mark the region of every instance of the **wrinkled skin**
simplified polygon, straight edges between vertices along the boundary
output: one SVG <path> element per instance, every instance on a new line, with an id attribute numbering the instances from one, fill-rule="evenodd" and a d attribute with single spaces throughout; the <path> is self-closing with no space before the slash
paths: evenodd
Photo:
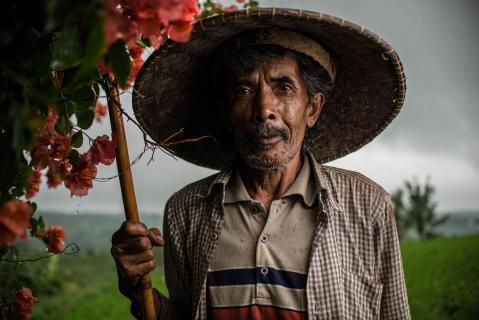
<path id="1" fill-rule="evenodd" d="M 282 195 L 293 182 L 301 166 L 301 149 L 306 129 L 314 125 L 318 118 L 324 101 L 324 94 L 318 93 L 309 101 L 304 83 L 299 73 L 297 62 L 290 56 L 286 55 L 282 58 L 269 60 L 249 74 L 234 74 L 227 93 L 228 100 L 223 108 L 227 124 L 232 129 L 238 149 L 242 157 L 246 188 L 253 198 L 262 201 L 268 209 L 272 200 Z M 155 269 L 153 246 L 163 246 L 163 241 L 159 229 L 153 228 L 148 230 L 143 224 L 128 221 L 123 223 L 119 230 L 113 235 L 111 251 L 118 268 L 120 291 L 134 302 L 139 302 L 140 296 L 136 285 L 139 278 Z"/>
<path id="2" fill-rule="evenodd" d="M 233 131 L 237 148 L 246 164 L 253 169 L 266 170 L 272 170 L 285 167 L 295 158 L 299 156 L 305 133 L 307 127 L 311 127 L 317 120 L 324 97 L 321 93 L 314 97 L 309 105 L 307 90 L 300 75 L 298 65 L 293 57 L 287 55 L 279 59 L 271 59 L 249 74 L 234 74 L 227 93 L 228 99 L 226 109 L 227 116 Z"/>
<path id="3" fill-rule="evenodd" d="M 157 228 L 152 228 L 148 229 L 143 223 L 130 221 L 125 221 L 116 232 L 112 235 L 112 244 L 111 253 L 115 260 L 117 267 L 120 292 L 135 302 L 140 303 L 141 295 L 137 287 L 137 283 L 140 277 L 150 272 L 156 267 L 154 257 L 153 246 L 163 246 L 164 242 L 162 238 L 161 233 Z"/>

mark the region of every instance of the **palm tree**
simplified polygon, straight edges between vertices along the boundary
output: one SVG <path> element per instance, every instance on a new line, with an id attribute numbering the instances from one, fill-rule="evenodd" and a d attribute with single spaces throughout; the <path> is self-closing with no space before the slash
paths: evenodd
<path id="1" fill-rule="evenodd" d="M 391 198 L 394 204 L 394 209 L 396 223 L 398 234 L 400 241 L 404 236 L 405 232 L 406 232 L 408 227 L 406 221 L 405 209 L 405 205 L 403 199 L 403 190 L 401 189 L 397 189 L 396 191 L 391 194 Z"/>
<path id="2" fill-rule="evenodd" d="M 435 228 L 446 221 L 450 217 L 446 215 L 441 217 L 437 217 L 436 210 L 437 204 L 433 199 L 435 190 L 428 178 L 422 187 L 417 180 L 409 181 L 405 181 L 406 202 L 403 201 L 404 191 L 400 189 L 393 193 L 392 198 L 395 205 L 395 211 L 398 228 L 398 232 L 402 237 L 407 228 L 413 228 L 420 239 L 425 239 L 435 237 L 439 235 L 435 232 Z"/>

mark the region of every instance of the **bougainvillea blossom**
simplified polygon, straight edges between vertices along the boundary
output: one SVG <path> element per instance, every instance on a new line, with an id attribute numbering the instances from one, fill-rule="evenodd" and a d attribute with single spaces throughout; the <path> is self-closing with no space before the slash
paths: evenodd
<path id="1" fill-rule="evenodd" d="M 47 184 L 49 188 L 55 188 L 62 183 L 67 175 L 71 172 L 72 166 L 68 161 L 62 160 L 50 159 L 48 163 L 48 170 L 46 175 L 47 177 Z"/>
<path id="2" fill-rule="evenodd" d="M 52 225 L 47 229 L 46 234 L 46 238 L 47 248 L 48 252 L 55 253 L 62 253 L 64 242 L 66 235 L 64 228 L 58 225 Z"/>
<path id="3" fill-rule="evenodd" d="M 90 151 L 91 153 L 91 162 L 96 165 L 100 163 L 105 165 L 109 165 L 114 162 L 116 154 L 115 149 L 115 142 L 112 137 L 111 141 L 107 135 L 103 135 L 98 137 L 94 140 Z"/>
<path id="4" fill-rule="evenodd" d="M 139 38 L 147 39 L 154 48 L 158 48 L 165 40 L 166 32 L 174 40 L 183 42 L 188 40 L 192 29 L 192 24 L 200 13 L 200 9 L 196 0 L 151 0 L 147 1 L 119 0 L 104 0 L 103 3 L 106 13 L 104 21 L 104 28 L 107 46 L 119 39 L 124 39 L 130 52 L 137 50 L 135 47 L 141 47 L 136 43 Z M 131 57 L 134 59 L 139 56 L 134 52 Z"/>
<path id="5" fill-rule="evenodd" d="M 97 173 L 97 169 L 96 165 L 92 161 L 92 152 L 90 151 L 81 155 L 79 161 L 75 164 L 73 166 L 69 174 L 65 177 L 64 184 L 70 191 L 72 196 L 74 195 L 79 196 L 83 196 L 87 195 L 89 190 L 93 187 L 93 179 L 96 178 Z"/>
<path id="6" fill-rule="evenodd" d="M 32 312 L 34 302 L 39 300 L 35 297 L 34 297 L 30 288 L 22 287 L 16 294 L 16 298 L 14 304 L 14 314 L 12 319 L 17 320 L 24 320 L 28 319 Z"/>
<path id="7" fill-rule="evenodd" d="M 33 211 L 32 207 L 28 204 L 23 201 L 16 199 L 11 199 L 4 204 L 0 209 L 0 245 L 7 246 L 11 245 L 17 237 L 25 239 L 26 237 L 26 230 L 29 225 L 29 221 Z"/>

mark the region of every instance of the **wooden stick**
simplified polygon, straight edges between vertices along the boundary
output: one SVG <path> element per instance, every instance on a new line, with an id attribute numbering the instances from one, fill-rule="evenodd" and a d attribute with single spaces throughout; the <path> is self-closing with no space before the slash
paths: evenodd
<path id="1" fill-rule="evenodd" d="M 116 154 L 117 166 L 119 177 L 126 220 L 140 222 L 132 175 L 130 168 L 130 162 L 128 153 L 128 149 L 122 114 L 120 110 L 119 90 L 117 80 L 111 75 L 104 76 L 106 94 L 108 103 L 109 113 L 112 131 L 116 141 Z M 150 275 L 146 274 L 139 280 L 142 292 L 142 301 L 143 319 L 148 320 L 156 320 L 156 314 L 152 287 L 151 282 Z"/>

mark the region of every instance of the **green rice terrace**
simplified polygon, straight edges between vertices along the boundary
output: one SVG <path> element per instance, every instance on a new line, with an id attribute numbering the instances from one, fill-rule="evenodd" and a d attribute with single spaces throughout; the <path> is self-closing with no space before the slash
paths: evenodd
<path id="1" fill-rule="evenodd" d="M 63 224 L 69 232 L 68 242 L 75 241 L 81 249 L 79 253 L 72 255 L 57 256 L 47 259 L 17 265 L 16 279 L 4 279 L 5 271 L 16 266 L 4 263 L 0 265 L 1 282 L 22 280 L 24 284 L 32 288 L 34 295 L 39 297 L 39 301 L 35 304 L 31 319 L 133 319 L 129 314 L 129 303 L 117 290 L 115 265 L 109 253 L 109 243 L 112 232 L 121 222 L 121 216 L 83 215 L 49 215 L 48 222 Z M 452 236 L 454 227 L 458 230 L 458 221 L 450 222 L 449 236 L 430 240 L 414 241 L 404 241 L 401 246 L 410 305 L 413 319 L 479 319 L 479 234 Z M 39 249 L 42 245 L 34 241 L 18 242 L 23 258 L 40 256 L 46 254 Z M 158 267 L 152 275 L 154 286 L 167 295 L 163 274 L 161 249 L 157 249 Z M 162 225 L 159 217 L 147 216 L 143 220 L 150 225 Z M 443 234 L 448 234 L 447 225 L 442 227 Z"/>

